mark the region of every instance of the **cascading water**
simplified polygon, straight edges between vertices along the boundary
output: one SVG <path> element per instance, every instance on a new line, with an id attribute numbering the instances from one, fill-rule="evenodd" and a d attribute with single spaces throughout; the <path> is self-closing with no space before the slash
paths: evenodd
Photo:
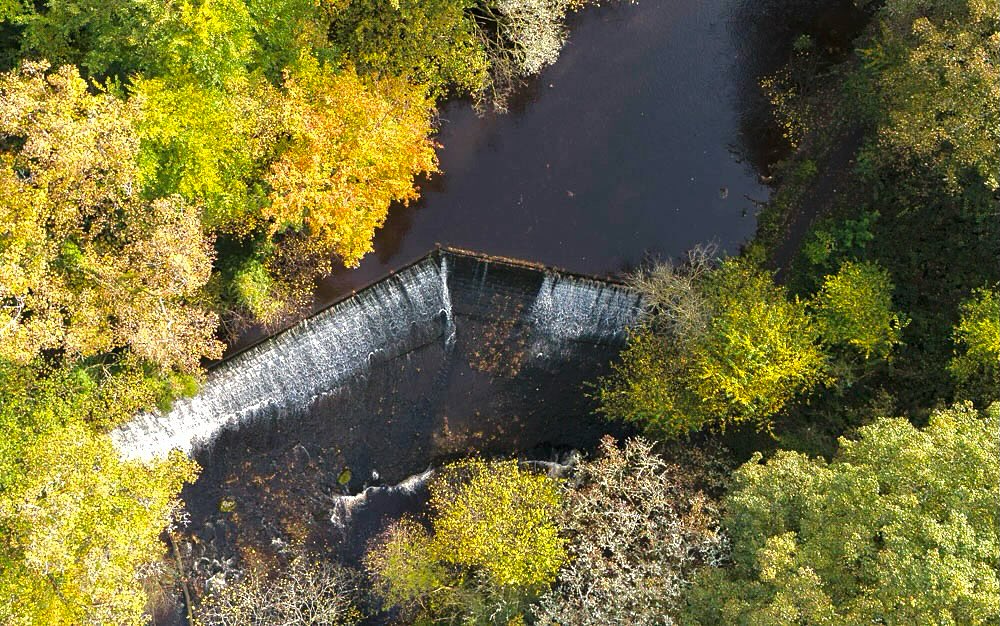
<path id="1" fill-rule="evenodd" d="M 211 371 L 205 384 L 196 396 L 179 402 L 165 415 L 144 413 L 111 434 L 123 457 L 145 459 L 164 455 L 175 447 L 189 454 L 197 444 L 210 442 L 221 428 L 263 417 L 282 416 L 306 405 L 318 395 L 329 391 L 348 378 L 372 367 L 375 362 L 390 359 L 438 338 L 452 326 L 450 305 L 445 289 L 447 267 L 443 260 L 427 258 L 222 363 Z"/>
<path id="2" fill-rule="evenodd" d="M 519 420 L 534 417 L 553 419 L 580 410 L 553 402 L 569 389 L 578 394 L 582 375 L 573 372 L 584 359 L 609 359 L 623 342 L 626 328 L 637 320 L 640 302 L 637 294 L 618 284 L 564 274 L 548 269 L 451 250 L 437 250 L 414 264 L 214 367 L 197 396 L 177 402 L 167 414 L 143 413 L 111 434 L 123 457 L 145 459 L 161 456 L 175 448 L 191 454 L 204 449 L 224 431 L 314 414 L 351 422 L 339 426 L 346 444 L 356 429 L 379 429 L 384 420 L 400 424 L 402 415 L 421 416 L 420 431 L 429 425 L 428 416 L 444 417 L 444 429 L 461 411 L 489 412 Z M 419 469 L 418 461 L 398 471 L 399 478 Z M 543 387 L 551 387 L 545 398 L 534 398 Z"/>

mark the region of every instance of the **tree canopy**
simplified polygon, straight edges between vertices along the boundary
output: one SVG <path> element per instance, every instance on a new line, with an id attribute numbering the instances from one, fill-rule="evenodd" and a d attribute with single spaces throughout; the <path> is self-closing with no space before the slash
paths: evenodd
<path id="1" fill-rule="evenodd" d="M 122 461 L 102 428 L 117 423 L 164 395 L 163 384 L 134 362 L 95 361 L 57 368 L 36 362 L 23 366 L 0 360 L 0 504 L 0 622 L 15 625 L 143 624 L 147 593 L 142 581 L 154 574 L 163 551 L 160 536 L 178 505 L 177 495 L 182 484 L 196 476 L 196 464 L 179 454 L 150 465 Z"/>
<path id="2" fill-rule="evenodd" d="M 826 277 L 811 304 L 824 341 L 834 345 L 844 345 L 858 351 L 866 360 L 872 356 L 887 358 L 896 344 L 900 343 L 900 332 L 906 321 L 894 308 L 892 300 L 893 285 L 887 271 L 872 262 L 853 263 L 849 261 L 842 264 L 837 274 Z"/>
<path id="3" fill-rule="evenodd" d="M 652 281 L 645 283 L 655 291 L 645 294 L 654 308 L 646 325 L 634 332 L 613 377 L 605 380 L 598 394 L 603 414 L 639 422 L 669 435 L 681 435 L 708 425 L 719 427 L 747 422 L 766 429 L 771 417 L 796 396 L 823 380 L 825 358 L 819 347 L 819 332 L 802 302 L 791 300 L 773 282 L 770 275 L 738 259 L 727 259 L 717 268 L 674 269 L 665 265 L 652 271 L 664 274 L 660 282 Z M 693 281 L 677 276 L 693 272 Z"/>
<path id="4" fill-rule="evenodd" d="M 521 469 L 515 461 L 485 462 L 474 458 L 446 466 L 430 485 L 430 532 L 414 518 L 404 518 L 390 527 L 366 558 L 369 569 L 379 579 L 386 601 L 404 606 L 415 620 L 455 620 L 459 622 L 505 625 L 520 616 L 530 602 L 553 582 L 567 555 L 557 522 L 561 507 L 561 492 L 556 480 Z"/>
<path id="5" fill-rule="evenodd" d="M 833 367 L 835 348 L 842 347 L 857 351 L 864 357 L 887 358 L 898 340 L 906 319 L 893 308 L 891 280 L 883 269 L 874 264 L 845 262 L 837 273 L 825 277 L 819 290 L 808 302 L 789 295 L 784 287 L 775 284 L 772 275 L 743 258 L 729 258 L 715 265 L 705 250 L 695 251 L 685 265 L 660 264 L 633 276 L 632 281 L 647 303 L 644 325 L 633 331 L 612 376 L 603 379 L 597 393 L 601 412 L 608 417 L 637 422 L 661 435 L 678 436 L 707 427 L 718 428 L 747 423 L 768 430 L 774 417 L 817 385 L 835 381 L 835 373 L 851 366 Z"/>
<path id="6" fill-rule="evenodd" d="M 20 71 L 0 77 L 0 146 L 0 185 L 3 238 L 0 248 L 0 295 L 9 316 L 2 324 L 0 356 L 27 363 L 44 350 L 60 349 L 71 355 L 87 357 L 127 346 L 139 356 L 164 368 L 195 369 L 201 357 L 215 358 L 221 355 L 221 344 L 213 338 L 218 317 L 198 302 L 199 291 L 209 279 L 214 255 L 210 239 L 202 231 L 197 210 L 177 195 L 146 201 L 140 194 L 136 158 L 140 142 L 129 122 L 134 112 L 128 104 L 104 92 L 94 95 L 72 67 L 64 67 L 50 74 L 45 64 L 26 64 Z"/>
<path id="7" fill-rule="evenodd" d="M 1000 599 L 998 515 L 1000 508 L 1000 451 L 997 434 L 1000 423 L 1000 404 L 980 415 L 968 404 L 933 413 L 927 427 L 919 429 L 906 420 L 884 418 L 858 430 L 857 439 L 841 439 L 841 448 L 831 463 L 792 452 L 779 452 L 763 463 L 759 454 L 735 473 L 733 488 L 725 500 L 724 527 L 732 540 L 732 564 L 728 568 L 704 570 L 688 598 L 686 621 L 693 624 L 860 624 L 865 623 L 906 624 L 926 623 L 987 624 L 1000 619 Z"/>
<path id="8" fill-rule="evenodd" d="M 1000 4 L 995 0 L 949 0 L 929 3 L 887 2 L 879 10 L 880 32 L 870 47 L 861 49 L 863 69 L 859 77 L 866 92 L 867 108 L 878 129 L 863 155 L 863 160 L 881 163 L 930 162 L 947 188 L 958 190 L 971 173 L 993 190 L 1000 186 L 1000 49 Z"/>

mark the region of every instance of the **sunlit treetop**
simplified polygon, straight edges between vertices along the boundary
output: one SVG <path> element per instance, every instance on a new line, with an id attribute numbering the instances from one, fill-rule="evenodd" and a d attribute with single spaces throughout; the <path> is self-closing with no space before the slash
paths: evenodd
<path id="1" fill-rule="evenodd" d="M 908 321 L 894 310 L 892 299 L 893 285 L 888 273 L 876 264 L 868 262 L 844 262 L 836 274 L 827 276 L 811 304 L 824 341 L 850 346 L 866 358 L 874 357 L 887 358 L 894 346 L 900 343 L 900 332 Z"/>
<path id="2" fill-rule="evenodd" d="M 688 614 L 682 623 L 706 625 L 713 624 L 993 624 L 1000 618 L 1000 578 L 998 574 L 998 513 L 1000 506 L 999 404 L 979 415 L 969 404 L 935 412 L 926 428 L 918 429 L 905 419 L 881 419 L 859 430 L 857 439 L 841 439 L 840 450 L 831 463 L 782 450 L 764 463 L 759 455 L 735 472 L 732 493 L 727 497 L 725 527 L 732 540 L 732 566 L 705 571 L 688 598 Z"/>
<path id="3" fill-rule="evenodd" d="M 27 363 L 43 350 L 64 350 L 68 355 L 88 356 L 127 346 L 138 355 L 165 368 L 195 369 L 201 357 L 218 357 L 222 346 L 212 338 L 217 318 L 196 302 L 210 275 L 213 254 L 210 240 L 203 234 L 198 210 L 176 195 L 147 202 L 140 193 L 136 160 L 140 142 L 131 124 L 135 111 L 131 105 L 105 93 L 92 94 L 74 69 L 66 66 L 48 75 L 46 65 L 26 63 L 20 71 L 0 76 L 0 217 L 0 297 L 5 309 L 0 327 L 0 357 Z"/>

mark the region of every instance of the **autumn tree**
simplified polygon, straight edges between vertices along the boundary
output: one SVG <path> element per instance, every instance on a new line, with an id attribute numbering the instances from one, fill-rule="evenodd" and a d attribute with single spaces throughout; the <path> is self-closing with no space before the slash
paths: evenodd
<path id="1" fill-rule="evenodd" d="M 0 475 L 0 622 L 12 625 L 142 624 L 146 598 L 142 578 L 153 574 L 162 551 L 159 536 L 169 522 L 182 483 L 194 479 L 195 465 L 179 455 L 150 465 L 121 461 L 108 436 L 94 431 L 94 425 L 118 422 L 157 395 L 142 374 L 122 365 L 106 377 L 82 367 L 65 367 L 52 371 L 40 365 L 20 366 L 0 361 Z"/>
<path id="2" fill-rule="evenodd" d="M 487 462 L 473 459 L 446 466 L 431 482 L 429 527 L 409 516 L 391 526 L 366 556 L 366 564 L 378 582 L 380 592 L 388 603 L 400 605 L 417 623 L 445 622 L 507 625 L 520 617 L 528 604 L 553 582 L 566 557 L 565 547 L 556 522 L 561 508 L 561 492 L 556 480 L 524 470 L 514 461 Z"/>
<path id="3" fill-rule="evenodd" d="M 24 460 L 22 479 L 0 496 L 0 526 L 5 529 L 0 556 L 5 567 L 0 568 L 0 616 L 7 625 L 134 624 L 146 623 L 143 614 L 147 600 L 141 577 L 155 573 L 150 567 L 159 560 L 163 548 L 158 536 L 169 522 L 171 513 L 177 507 L 176 494 L 183 482 L 194 479 L 194 463 L 177 456 L 151 466 L 121 461 L 107 436 L 96 435 L 81 425 L 59 428 L 40 437 L 21 452 Z"/>
<path id="4" fill-rule="evenodd" d="M 546 625 L 569 624 L 576 626 L 648 626 L 671 623 L 680 606 L 680 600 L 698 565 L 717 565 L 727 554 L 726 540 L 719 530 L 718 506 L 701 491 L 709 474 L 727 471 L 711 454 L 689 454 L 679 465 L 653 452 L 653 445 L 644 439 L 631 439 L 620 447 L 608 436 L 601 443 L 596 459 L 580 461 L 566 496 L 563 530 L 567 537 L 567 561 L 560 570 L 554 588 L 543 596 L 532 610 L 533 623 Z"/>
<path id="5" fill-rule="evenodd" d="M 126 346 L 142 358 L 166 368 L 195 369 L 201 357 L 219 357 L 222 347 L 213 337 L 217 317 L 199 304 L 200 293 L 210 275 L 213 255 L 210 239 L 203 234 L 197 209 L 176 196 L 147 201 L 139 193 L 136 160 L 139 142 L 130 123 L 134 112 L 128 104 L 106 93 L 91 94 L 75 69 L 67 66 L 49 74 L 46 64 L 25 64 L 21 70 L 0 77 L 0 194 L 4 199 L 0 206 L 0 297 L 6 314 L 0 329 L 0 357 L 27 363 L 43 350 L 61 350 L 71 356 L 92 356 Z"/>
<path id="6" fill-rule="evenodd" d="M 804 303 L 789 299 L 783 288 L 776 286 L 769 274 L 740 259 L 732 257 L 711 270 L 701 265 L 693 269 L 659 267 L 637 283 L 653 290 L 644 294 L 650 307 L 645 325 L 634 331 L 613 376 L 604 379 L 598 393 L 602 412 L 609 417 L 634 421 L 667 435 L 681 435 L 708 425 L 720 428 L 745 422 L 767 429 L 771 418 L 795 397 L 824 380 L 825 356 L 819 347 L 819 332 Z"/>
<path id="7" fill-rule="evenodd" d="M 431 131 L 431 103 L 420 89 L 397 77 L 365 82 L 350 69 L 338 72 L 306 55 L 286 76 L 282 101 L 282 121 L 291 141 L 272 165 L 265 179 L 270 188 L 269 204 L 262 210 L 274 236 L 283 240 L 268 268 L 287 287 L 286 300 L 300 301 L 311 291 L 313 279 L 330 271 L 331 257 L 338 256 L 346 266 L 355 266 L 371 248 L 374 231 L 385 222 L 391 202 L 408 202 L 418 198 L 414 182 L 416 175 L 436 171 L 435 145 L 427 138 Z"/>
<path id="8" fill-rule="evenodd" d="M 704 570 L 687 598 L 686 624 L 912 624 L 923 623 L 988 624 L 1000 620 L 1000 589 L 997 516 L 1000 508 L 1000 452 L 997 435 L 1000 424 L 1000 404 L 980 415 L 968 404 L 933 413 L 927 428 L 916 428 L 904 419 L 882 419 L 859 430 L 857 439 L 841 439 L 839 452 L 831 462 L 782 451 L 763 463 L 759 454 L 735 473 L 732 492 L 726 497 L 724 527 L 732 540 L 732 565 Z"/>
<path id="9" fill-rule="evenodd" d="M 557 60 L 568 36 L 568 29 L 565 22 L 568 14 L 588 4 L 588 0 L 487 0 L 479 3 L 474 11 L 475 31 L 485 53 L 490 78 L 484 84 L 482 99 L 498 110 L 505 111 L 510 97 L 528 78 L 536 75 Z"/>

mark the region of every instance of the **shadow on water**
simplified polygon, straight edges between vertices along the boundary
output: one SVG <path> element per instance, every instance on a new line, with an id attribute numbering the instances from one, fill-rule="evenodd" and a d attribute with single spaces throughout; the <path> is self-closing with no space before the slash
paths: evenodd
<path id="1" fill-rule="evenodd" d="M 836 0 L 829 2 L 818 0 L 738 0 L 732 8 L 728 26 L 735 49 L 735 91 L 736 108 L 739 114 L 738 151 L 761 174 L 770 175 L 772 166 L 790 153 L 790 147 L 772 113 L 768 96 L 761 87 L 761 81 L 779 71 L 791 57 L 795 40 L 804 34 L 812 38 L 818 51 L 827 59 L 841 59 L 853 48 L 853 41 L 860 33 L 868 17 L 850 0 Z"/>

